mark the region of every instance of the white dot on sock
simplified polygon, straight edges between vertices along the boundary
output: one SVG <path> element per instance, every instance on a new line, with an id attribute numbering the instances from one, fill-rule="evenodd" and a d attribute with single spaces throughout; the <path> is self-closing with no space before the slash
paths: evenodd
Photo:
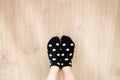
<path id="1" fill-rule="evenodd" d="M 49 54 L 50 57 L 52 57 L 52 54 Z"/>
<path id="2" fill-rule="evenodd" d="M 56 46 L 59 46 L 59 43 L 56 43 Z"/>
<path id="3" fill-rule="evenodd" d="M 69 64 L 71 65 L 71 61 Z"/>
<path id="4" fill-rule="evenodd" d="M 52 49 L 53 52 L 57 50 L 56 49 Z"/>
<path id="5" fill-rule="evenodd" d="M 73 42 L 72 44 L 71 42 L 70 46 L 74 46 Z"/>
<path id="6" fill-rule="evenodd" d="M 49 44 L 49 47 L 52 47 L 52 44 Z"/>
<path id="7" fill-rule="evenodd" d="M 61 63 L 62 66 L 65 64 Z"/>
<path id="8" fill-rule="evenodd" d="M 60 52 L 62 49 L 63 48 L 60 48 Z"/>
<path id="9" fill-rule="evenodd" d="M 71 56 L 72 56 L 72 53 L 68 54 Z"/>
<path id="10" fill-rule="evenodd" d="M 64 44 L 63 42 L 62 46 L 66 46 L 65 42 Z"/>
<path id="11" fill-rule="evenodd" d="M 66 51 L 69 51 L 71 49 L 67 48 Z"/>
<path id="12" fill-rule="evenodd" d="M 70 59 L 68 58 L 63 59 L 66 61 L 67 61 Z"/>
<path id="13" fill-rule="evenodd" d="M 52 58 L 53 61 L 57 60 L 55 59 L 57 58 Z"/>
<path id="14" fill-rule="evenodd" d="M 62 53 L 62 57 L 63 56 L 66 54 Z"/>
<path id="15" fill-rule="evenodd" d="M 60 65 L 60 63 L 56 63 L 59 65 Z"/>
<path id="16" fill-rule="evenodd" d="M 59 52 L 57 55 L 58 56 L 60 56 Z"/>

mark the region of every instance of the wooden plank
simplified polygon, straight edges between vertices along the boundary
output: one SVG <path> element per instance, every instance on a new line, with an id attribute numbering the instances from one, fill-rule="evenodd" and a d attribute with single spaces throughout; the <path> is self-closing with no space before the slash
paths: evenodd
<path id="1" fill-rule="evenodd" d="M 47 76 L 49 69 L 49 61 L 47 57 L 47 51 L 46 46 L 48 41 L 51 37 L 56 36 L 68 35 L 74 40 L 76 45 L 74 58 L 73 59 L 73 70 L 76 80 L 120 80 L 120 24 L 120 0 L 0 0 L 0 80 L 45 80 Z"/>

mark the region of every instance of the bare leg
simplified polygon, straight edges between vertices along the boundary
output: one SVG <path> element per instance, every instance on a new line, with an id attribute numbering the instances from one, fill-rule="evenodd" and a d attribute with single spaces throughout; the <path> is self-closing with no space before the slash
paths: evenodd
<path id="1" fill-rule="evenodd" d="M 47 79 L 48 80 L 58 80 L 58 77 L 59 67 L 55 66 L 51 66 Z"/>
<path id="2" fill-rule="evenodd" d="M 62 68 L 64 77 L 64 80 L 75 80 L 72 70 L 72 68 L 68 66 Z"/>

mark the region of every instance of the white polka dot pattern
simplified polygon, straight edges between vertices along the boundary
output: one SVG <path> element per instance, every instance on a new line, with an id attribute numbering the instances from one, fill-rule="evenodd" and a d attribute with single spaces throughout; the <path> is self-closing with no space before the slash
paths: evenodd
<path id="1" fill-rule="evenodd" d="M 50 57 L 52 57 L 52 54 L 49 54 Z"/>
<path id="2" fill-rule="evenodd" d="M 69 47 L 68 49 L 67 47 L 66 51 L 70 51 Z"/>
<path id="3" fill-rule="evenodd" d="M 67 61 L 70 59 L 68 58 L 63 59 L 66 61 Z"/>
<path id="4" fill-rule="evenodd" d="M 57 55 L 58 56 L 60 56 L 59 52 Z"/>
<path id="5" fill-rule="evenodd" d="M 63 52 L 61 56 L 64 56 L 65 54 Z"/>
<path id="6" fill-rule="evenodd" d="M 52 47 L 52 44 L 49 44 L 49 47 Z"/>
<path id="7" fill-rule="evenodd" d="M 52 58 L 53 61 L 56 61 L 56 58 Z"/>
<path id="8" fill-rule="evenodd" d="M 72 53 L 70 53 L 69 56 L 72 56 Z"/>
<path id="9" fill-rule="evenodd" d="M 59 65 L 60 65 L 60 63 L 56 63 Z"/>
<path id="10" fill-rule="evenodd" d="M 65 63 L 61 63 L 62 67 L 64 64 Z"/>
<path id="11" fill-rule="evenodd" d="M 54 52 L 57 50 L 55 48 L 51 50 Z"/>
<path id="12" fill-rule="evenodd" d="M 66 46 L 65 42 L 64 44 L 63 42 L 62 46 Z"/>
<path id="13" fill-rule="evenodd" d="M 56 43 L 56 46 L 59 46 L 59 43 Z"/>
<path id="14" fill-rule="evenodd" d="M 60 50 L 61 51 L 62 51 L 61 47 Z"/>
<path id="15" fill-rule="evenodd" d="M 71 42 L 70 46 L 74 46 L 73 42 L 72 44 Z"/>

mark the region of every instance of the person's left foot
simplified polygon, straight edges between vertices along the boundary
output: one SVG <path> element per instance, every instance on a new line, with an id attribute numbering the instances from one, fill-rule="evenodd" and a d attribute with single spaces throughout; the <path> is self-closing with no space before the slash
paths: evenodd
<path id="1" fill-rule="evenodd" d="M 62 68 L 66 66 L 71 66 L 72 68 L 72 60 L 71 59 L 73 58 L 75 45 L 71 38 L 67 36 L 62 36 L 61 41 L 61 47 L 60 45 L 61 51 L 61 68 Z"/>

